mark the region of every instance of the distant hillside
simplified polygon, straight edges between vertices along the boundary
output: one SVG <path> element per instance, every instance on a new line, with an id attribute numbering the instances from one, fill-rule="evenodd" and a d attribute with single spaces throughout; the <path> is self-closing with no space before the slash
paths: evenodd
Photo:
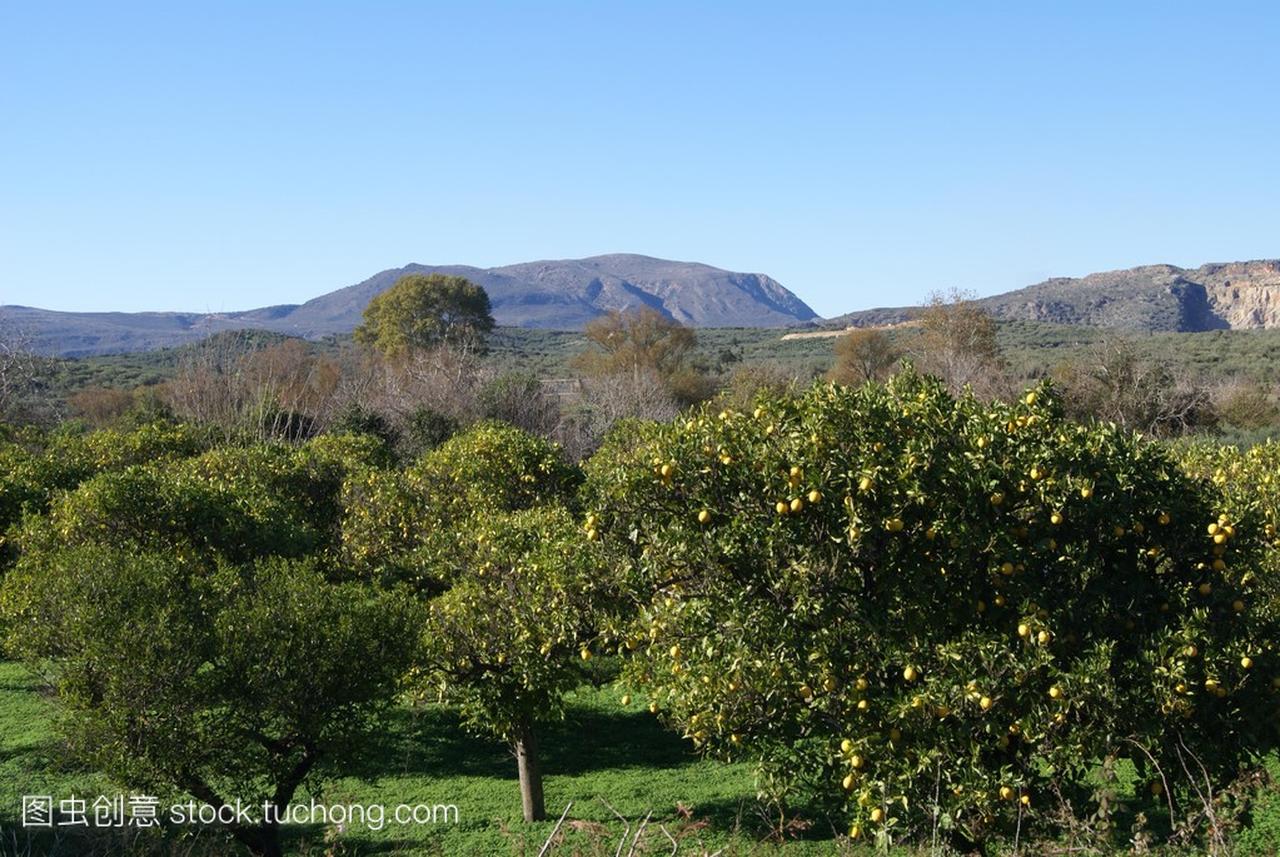
<path id="1" fill-rule="evenodd" d="M 615 254 L 578 260 L 540 261 L 489 269 L 460 266 L 428 266 L 413 264 L 380 272 L 363 282 L 325 294 L 300 305 L 283 305 L 229 313 L 70 313 L 16 306 L 0 306 L 0 316 L 26 331 L 42 353 L 71 356 L 139 351 L 181 344 L 224 330 L 254 328 L 311 338 L 350 332 L 357 325 L 369 300 L 404 274 L 413 272 L 458 274 L 477 282 L 488 291 L 498 325 L 529 328 L 578 329 L 591 319 L 610 310 L 651 307 L 683 323 L 700 327 L 777 327 L 816 320 L 816 313 L 779 283 L 764 274 L 736 273 L 697 263 L 677 262 L 630 254 Z"/>
<path id="2" fill-rule="evenodd" d="M 999 319 L 1142 331 L 1193 332 L 1220 329 L 1280 329 L 1280 260 L 1207 264 L 1195 269 L 1156 265 L 1092 274 L 1079 278 L 1055 278 L 1018 290 L 981 299 L 977 302 Z M 914 307 L 869 309 L 831 319 L 827 327 L 866 327 L 900 323 L 914 315 Z"/>

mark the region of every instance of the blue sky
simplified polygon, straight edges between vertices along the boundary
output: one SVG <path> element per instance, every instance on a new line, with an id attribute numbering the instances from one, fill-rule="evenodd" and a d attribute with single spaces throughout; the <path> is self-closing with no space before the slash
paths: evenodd
<path id="1" fill-rule="evenodd" d="M 992 294 L 1052 276 L 1158 262 L 1184 264 L 1280 256 L 1280 8 L 1273 3 L 651 3 L 0 3 L 0 302 L 79 310 L 224 310 L 304 300 L 405 262 L 491 264 L 628 251 L 771 274 L 826 316 L 868 306 L 917 302 L 934 289 L 956 287 Z"/>

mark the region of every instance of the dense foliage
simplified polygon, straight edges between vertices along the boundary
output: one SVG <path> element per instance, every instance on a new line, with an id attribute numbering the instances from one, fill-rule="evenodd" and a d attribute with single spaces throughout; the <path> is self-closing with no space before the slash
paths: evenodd
<path id="1" fill-rule="evenodd" d="M 1142 809 L 1160 817 L 1165 831 L 1215 826 L 1207 793 L 1240 781 L 1275 744 L 1280 700 L 1280 446 L 1157 445 L 1116 426 L 1075 423 L 1047 384 L 1009 403 L 984 401 L 912 371 L 867 386 L 763 384 L 754 403 L 741 394 L 665 422 L 621 421 L 582 472 L 548 439 L 497 421 L 473 423 L 405 463 L 377 433 L 332 433 L 293 443 L 248 441 L 166 421 L 101 432 L 7 430 L 0 443 L 0 508 L 6 574 L 0 587 L 0 627 L 7 652 L 37 667 L 56 693 L 66 745 L 81 762 L 135 787 L 217 801 L 288 801 L 308 782 L 352 764 L 381 713 L 398 701 L 451 707 L 469 729 L 507 743 L 516 757 L 526 820 L 544 817 L 538 738 L 576 686 L 612 681 L 621 663 L 624 706 L 635 698 L 706 755 L 754 761 L 761 792 L 785 817 L 798 806 L 825 814 L 856 838 L 905 839 L 939 828 L 964 847 L 1027 826 L 1051 833 L 1096 805 L 1097 775 L 1128 759 L 1140 777 Z M 276 829 L 240 826 L 232 832 L 257 853 L 277 853 Z M 493 403 L 514 403 L 537 385 L 494 388 Z"/>
<path id="2" fill-rule="evenodd" d="M 653 707 L 707 751 L 758 758 L 765 788 L 778 796 L 811 794 L 840 808 L 854 835 L 918 829 L 933 817 L 965 840 L 980 840 L 1002 822 L 1085 786 L 1087 775 L 1104 758 L 1131 757 L 1145 778 L 1192 801 L 1197 784 L 1183 772 L 1200 769 L 1218 787 L 1276 741 L 1276 617 L 1252 573 L 1263 544 L 1263 523 L 1248 509 L 1231 515 L 1212 486 L 1187 478 L 1161 449 L 1111 427 L 1085 427 L 1065 421 L 1047 391 L 1034 391 L 1011 406 L 950 397 L 937 382 L 905 372 L 884 386 L 817 386 L 800 398 L 763 399 L 753 413 L 703 411 L 671 425 L 634 428 L 590 461 L 586 505 L 599 519 L 607 550 L 632 569 L 641 609 L 627 643 L 637 650 L 628 673 L 649 692 Z"/>

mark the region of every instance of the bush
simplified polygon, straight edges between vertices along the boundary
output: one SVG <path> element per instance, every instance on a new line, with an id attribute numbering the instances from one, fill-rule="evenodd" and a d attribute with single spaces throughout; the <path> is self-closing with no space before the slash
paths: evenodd
<path id="1" fill-rule="evenodd" d="M 0 587 L 0 615 L 7 624 L 7 649 L 36 665 L 51 679 L 61 710 L 60 728 L 75 759 L 144 794 L 183 794 L 212 805 L 239 800 L 260 809 L 265 801 L 284 809 L 298 790 L 327 768 L 352 758 L 377 715 L 392 700 L 411 653 L 415 611 L 407 602 L 354 585 L 329 584 L 311 562 L 274 560 L 241 567 L 221 565 L 215 570 L 165 551 L 148 553 L 93 546 L 25 556 Z M 280 855 L 278 824 L 231 824 L 230 832 L 257 855 Z"/>
<path id="2" fill-rule="evenodd" d="M 598 516 L 605 547 L 628 568 L 643 608 L 626 642 L 637 651 L 627 669 L 665 718 L 705 752 L 757 759 L 763 789 L 782 800 L 802 795 L 819 800 L 857 835 L 899 836 L 937 822 L 966 846 L 1013 822 L 1048 823 L 1047 803 L 1088 801 L 1090 771 L 1102 760 L 1132 759 L 1145 784 L 1167 780 L 1179 802 L 1196 802 L 1188 769 L 1219 787 L 1276 742 L 1274 678 L 1280 677 L 1276 614 L 1252 571 L 1262 548 L 1264 524 L 1253 510 L 1229 511 L 1213 485 L 1185 476 L 1163 450 L 1114 427 L 1072 425 L 1045 388 L 1011 405 L 951 397 L 937 382 L 909 373 L 855 390 L 820 384 L 798 398 L 764 398 L 752 413 L 703 411 L 669 426 L 635 427 L 589 461 L 586 504 Z"/>

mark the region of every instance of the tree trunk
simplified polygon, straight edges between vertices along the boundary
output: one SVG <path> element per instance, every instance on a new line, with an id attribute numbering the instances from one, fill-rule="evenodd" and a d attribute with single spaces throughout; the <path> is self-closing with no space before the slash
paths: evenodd
<path id="1" fill-rule="evenodd" d="M 546 817 L 542 779 L 538 757 L 536 739 L 533 726 L 529 719 L 525 718 L 519 726 L 515 745 L 524 822 L 544 821 Z"/>

